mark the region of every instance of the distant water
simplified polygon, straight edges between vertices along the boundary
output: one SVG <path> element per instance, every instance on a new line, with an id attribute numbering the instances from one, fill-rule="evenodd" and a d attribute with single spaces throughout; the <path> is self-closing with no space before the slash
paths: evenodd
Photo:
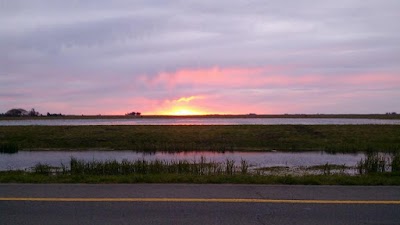
<path id="1" fill-rule="evenodd" d="M 400 125 L 400 120 L 369 119 L 362 119 L 328 118 L 129 118 L 125 119 L 52 119 L 20 120 L 0 120 L 0 126 L 28 126 L 32 125 L 51 126 L 66 126 L 71 125 L 75 126 L 92 125 L 356 125 L 369 124 L 396 125 Z"/>
<path id="2" fill-rule="evenodd" d="M 207 161 L 224 162 L 228 159 L 233 160 L 239 165 L 242 159 L 248 162 L 252 168 L 280 166 L 295 167 L 313 166 L 327 164 L 334 164 L 350 166 L 354 166 L 362 159 L 366 157 L 363 153 L 349 154 L 340 153 L 332 154 L 324 152 L 226 152 L 222 153 L 218 152 L 187 152 L 173 153 L 157 152 L 153 154 L 131 151 L 100 151 L 93 150 L 89 151 L 20 151 L 14 154 L 0 154 L 0 170 L 5 170 L 28 169 L 39 163 L 45 163 L 54 166 L 60 166 L 62 162 L 64 165 L 69 166 L 69 160 L 73 157 L 87 161 L 98 160 L 98 161 L 113 160 L 122 161 L 123 159 L 132 160 L 137 160 L 144 159 L 150 161 L 157 160 L 167 160 L 165 161 L 180 160 L 199 161 L 202 156 L 206 157 Z"/>

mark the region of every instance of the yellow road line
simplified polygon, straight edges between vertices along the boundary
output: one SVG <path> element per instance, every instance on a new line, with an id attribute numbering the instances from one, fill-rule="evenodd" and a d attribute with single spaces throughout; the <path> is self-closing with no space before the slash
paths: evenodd
<path id="1" fill-rule="evenodd" d="M 59 202 L 202 202 L 209 203 L 213 202 L 218 203 L 277 203 L 300 204 L 389 204 L 400 205 L 400 200 L 296 200 L 274 199 L 241 199 L 219 198 L 35 198 L 13 197 L 0 197 L 0 201 L 26 201 Z"/>

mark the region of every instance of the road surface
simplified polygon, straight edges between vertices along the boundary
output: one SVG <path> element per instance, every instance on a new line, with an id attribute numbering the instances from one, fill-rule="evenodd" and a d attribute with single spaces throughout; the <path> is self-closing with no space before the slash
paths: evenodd
<path id="1" fill-rule="evenodd" d="M 400 187 L 302 186 L 268 185 L 235 185 L 195 184 L 38 184 L 0 184 L 0 224 L 76 224 L 199 224 L 203 225 L 216 224 L 257 224 L 261 225 L 290 224 L 370 224 L 389 225 L 400 224 Z"/>

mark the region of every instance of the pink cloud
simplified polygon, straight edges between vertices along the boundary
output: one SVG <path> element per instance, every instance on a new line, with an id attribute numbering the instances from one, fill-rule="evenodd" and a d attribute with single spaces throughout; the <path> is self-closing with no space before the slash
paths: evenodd
<path id="1" fill-rule="evenodd" d="M 391 86 L 400 84 L 400 75 L 386 73 L 378 74 L 349 74 L 327 75 L 308 74 L 306 75 L 294 75 L 297 69 L 293 67 L 284 68 L 280 67 L 266 67 L 244 68 L 224 68 L 212 67 L 214 68 L 198 69 L 193 70 L 187 69 L 183 69 L 170 73 L 162 72 L 153 78 L 148 78 L 142 77 L 142 79 L 149 87 L 162 86 L 172 89 L 179 86 L 194 87 L 208 87 L 231 88 L 245 88 L 278 87 L 291 88 L 310 86 L 319 86 L 323 87 L 330 86 L 354 85 L 361 86 L 372 85 Z"/>
<path id="2" fill-rule="evenodd" d="M 149 86 L 163 85 L 171 88 L 182 85 L 205 86 L 217 86 L 221 85 L 228 86 L 241 86 L 243 85 L 258 86 L 260 78 L 264 84 L 265 82 L 274 83 L 280 83 L 285 82 L 283 77 L 275 76 L 265 77 L 266 73 L 276 73 L 281 69 L 279 68 L 225 68 L 213 67 L 213 68 L 191 70 L 189 69 L 183 69 L 172 73 L 160 72 L 155 78 L 149 79 L 145 78 L 143 79 Z"/>
<path id="3" fill-rule="evenodd" d="M 184 69 L 169 73 L 163 72 L 151 79 L 143 78 L 149 89 L 164 87 L 171 91 L 181 87 L 189 87 L 194 93 L 203 90 L 219 90 L 214 94 L 202 95 L 200 99 L 198 95 L 191 96 L 189 92 L 186 97 L 178 97 L 174 100 L 165 99 L 160 106 L 155 108 L 165 110 L 174 106 L 190 107 L 210 113 L 229 114 L 256 112 L 255 113 L 298 113 L 323 110 L 330 106 L 332 110 L 346 110 L 337 106 L 343 104 L 351 105 L 367 96 L 372 99 L 379 94 L 370 91 L 377 89 L 392 89 L 400 86 L 400 75 L 388 73 L 363 73 L 329 75 L 311 74 L 299 75 L 295 73 L 299 68 L 291 67 L 261 67 L 239 68 L 224 68 L 215 67 L 202 69 Z M 238 88 L 247 92 L 243 93 L 235 92 Z"/>
<path id="4" fill-rule="evenodd" d="M 205 97 L 202 96 L 192 96 L 188 97 L 182 97 L 176 100 L 172 100 L 175 102 L 189 102 L 196 99 L 201 99 Z"/>
<path id="5" fill-rule="evenodd" d="M 225 68 L 213 67 L 201 69 L 183 69 L 172 72 L 162 72 L 151 78 L 142 75 L 140 82 L 135 78 L 134 82 L 128 79 L 118 84 L 114 92 L 91 90 L 97 81 L 92 84 L 88 82 L 72 82 L 62 88 L 58 86 L 40 86 L 37 90 L 24 86 L 15 88 L 16 92 L 28 97 L 18 101 L 14 97 L 0 96 L 0 100 L 7 103 L 3 111 L 12 107 L 34 107 L 42 113 L 50 112 L 54 113 L 79 114 L 123 114 L 134 111 L 141 111 L 144 115 L 177 112 L 199 112 L 209 114 L 281 113 L 328 112 L 365 112 L 377 105 L 390 111 L 397 111 L 392 106 L 395 98 L 388 98 L 388 90 L 392 96 L 399 93 L 394 90 L 400 90 L 400 75 L 389 73 L 362 73 L 329 75 L 311 74 L 299 75 L 295 73 L 300 68 L 290 67 L 232 67 Z M 366 108 L 363 111 L 356 110 Z"/>
<path id="6" fill-rule="evenodd" d="M 349 75 L 345 77 L 342 77 L 339 81 L 350 84 L 359 85 L 368 85 L 372 84 L 377 85 L 383 85 L 381 84 L 388 85 L 392 85 L 394 84 L 398 86 L 400 85 L 400 75 L 390 74 L 381 73 L 377 73 L 375 74 L 359 74 Z"/>

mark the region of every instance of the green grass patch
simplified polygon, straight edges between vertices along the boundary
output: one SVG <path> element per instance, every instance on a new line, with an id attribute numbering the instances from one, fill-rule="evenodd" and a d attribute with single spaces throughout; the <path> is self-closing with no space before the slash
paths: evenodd
<path id="1" fill-rule="evenodd" d="M 332 170 L 340 170 L 352 168 L 345 165 L 329 164 L 327 162 L 327 164 L 312 166 L 311 166 L 306 169 L 313 170 L 324 170 L 328 168 Z"/>
<path id="2" fill-rule="evenodd" d="M 222 126 L 218 125 L 190 126 L 162 126 L 154 125 L 132 126 L 124 126 L 0 126 L 0 146 L 10 143 L 16 143 L 19 149 L 48 149 L 52 150 L 63 149 L 115 149 L 143 151 L 189 151 L 204 150 L 208 151 L 263 150 L 284 150 L 293 151 L 320 150 L 334 152 L 378 151 L 393 152 L 400 152 L 400 126 L 396 125 L 232 125 Z"/>
<path id="3" fill-rule="evenodd" d="M 0 172 L 0 183 L 216 183 L 220 184 L 224 183 L 237 184 L 280 184 L 303 185 L 400 185 L 400 173 L 385 173 L 377 175 L 360 175 L 356 176 L 344 175 L 316 175 L 296 176 L 284 175 L 286 176 L 269 175 L 265 176 L 261 175 L 205 175 L 201 176 L 197 175 L 179 174 L 146 174 L 124 175 L 107 175 L 103 176 L 97 175 L 51 175 L 37 174 L 19 171 L 11 171 L 7 172 Z"/>

